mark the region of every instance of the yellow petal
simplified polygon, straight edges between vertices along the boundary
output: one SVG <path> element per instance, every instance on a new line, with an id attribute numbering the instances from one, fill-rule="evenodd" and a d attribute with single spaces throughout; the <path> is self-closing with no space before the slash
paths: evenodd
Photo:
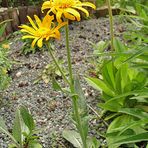
<path id="1" fill-rule="evenodd" d="M 65 11 L 69 13 L 70 13 L 76 17 L 77 21 L 80 21 L 80 16 L 79 12 L 74 9 L 70 8 L 65 9 Z"/>
<path id="2" fill-rule="evenodd" d="M 89 2 L 83 2 L 80 4 L 75 6 L 85 6 L 90 7 L 94 9 L 96 9 L 96 6 L 93 4 Z"/>
<path id="3" fill-rule="evenodd" d="M 19 26 L 19 28 L 23 28 L 21 30 L 23 33 L 25 29 L 26 31 L 27 33 L 27 31 L 32 33 L 33 35 L 35 32 L 36 31 L 32 28 L 26 25 L 21 25 L 23 26 Z"/>
<path id="4" fill-rule="evenodd" d="M 22 39 L 31 38 L 36 38 L 34 36 L 26 35 L 22 37 Z"/>
<path id="5" fill-rule="evenodd" d="M 32 19 L 28 16 L 27 17 L 28 19 L 33 28 L 36 30 L 38 29 Z"/>
<path id="6" fill-rule="evenodd" d="M 61 22 L 63 23 L 59 23 L 57 27 L 56 26 L 55 30 L 58 30 L 65 25 L 69 23 L 67 22 Z"/>
<path id="7" fill-rule="evenodd" d="M 86 14 L 87 18 L 89 15 L 89 14 L 87 10 L 81 7 L 73 7 L 82 11 Z"/>
<path id="8" fill-rule="evenodd" d="M 51 27 L 51 24 L 54 19 L 54 15 L 50 16 L 51 15 L 47 15 L 43 18 L 42 27 L 49 28 Z"/>
<path id="9" fill-rule="evenodd" d="M 64 12 L 65 19 L 66 18 L 71 20 L 75 20 L 75 17 L 72 15 L 66 12 Z"/>
<path id="10" fill-rule="evenodd" d="M 50 9 L 51 8 L 50 5 L 51 7 L 51 2 L 49 1 L 45 1 L 47 2 L 44 2 L 41 9 L 42 11 L 46 9 Z"/>
<path id="11" fill-rule="evenodd" d="M 40 27 L 42 23 L 38 16 L 36 15 L 34 15 L 34 17 L 38 26 L 39 27 Z"/>
<path id="12" fill-rule="evenodd" d="M 32 43 L 31 45 L 32 49 L 39 38 L 35 38 Z"/>
<path id="13" fill-rule="evenodd" d="M 62 15 L 62 11 L 57 11 L 56 16 L 57 22 L 61 23 L 63 21 L 61 19 Z"/>
<path id="14" fill-rule="evenodd" d="M 43 46 L 43 41 L 42 43 L 43 39 L 44 38 L 40 38 L 37 43 L 38 47 L 42 48 L 41 47 Z"/>

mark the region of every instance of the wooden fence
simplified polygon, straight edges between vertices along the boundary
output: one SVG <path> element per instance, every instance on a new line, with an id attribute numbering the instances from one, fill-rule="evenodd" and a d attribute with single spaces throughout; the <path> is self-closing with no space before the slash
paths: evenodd
<path id="1" fill-rule="evenodd" d="M 28 22 L 28 20 L 26 16 L 28 15 L 32 18 L 34 18 L 34 14 L 38 15 L 40 18 L 44 16 L 45 14 L 44 15 L 41 11 L 41 7 L 39 6 L 21 6 L 17 8 L 0 8 L 0 22 L 10 19 L 12 19 L 12 21 L 8 22 L 7 25 L 6 29 L 3 35 L 3 38 L 5 38 L 5 36 L 17 30 L 18 30 L 18 26 L 22 24 L 24 24 Z"/>

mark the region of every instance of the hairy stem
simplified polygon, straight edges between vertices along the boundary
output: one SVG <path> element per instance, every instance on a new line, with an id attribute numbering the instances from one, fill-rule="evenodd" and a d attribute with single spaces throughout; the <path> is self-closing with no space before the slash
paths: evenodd
<path id="1" fill-rule="evenodd" d="M 71 57 L 71 50 L 69 46 L 69 30 L 68 25 L 69 24 L 65 25 L 66 39 L 66 44 L 67 54 L 68 66 L 70 79 L 70 83 L 73 84 L 73 75 L 72 70 Z"/>
<path id="2" fill-rule="evenodd" d="M 54 62 L 61 74 L 65 82 L 69 85 L 70 85 L 70 83 L 66 77 L 64 73 L 60 67 L 57 61 L 52 52 L 52 51 L 51 47 L 49 43 L 46 43 L 46 45 L 49 50 L 48 50 L 50 55 L 52 58 Z"/>
<path id="3" fill-rule="evenodd" d="M 85 136 L 81 119 L 79 112 L 78 103 L 77 99 L 79 99 L 75 96 L 72 96 L 72 100 L 73 108 L 74 115 L 76 122 L 78 131 L 79 131 L 83 145 L 83 148 L 87 148 L 87 145 Z M 69 45 L 69 32 L 68 23 L 65 27 L 66 37 L 66 45 L 67 53 L 68 67 L 69 71 L 70 85 L 70 89 L 72 94 L 75 94 L 74 84 L 73 77 L 72 67 L 71 60 L 71 51 Z"/>

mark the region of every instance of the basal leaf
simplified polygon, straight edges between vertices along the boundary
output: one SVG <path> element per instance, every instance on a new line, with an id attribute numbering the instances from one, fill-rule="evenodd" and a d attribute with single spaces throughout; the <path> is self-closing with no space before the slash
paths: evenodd
<path id="1" fill-rule="evenodd" d="M 77 76 L 75 76 L 74 83 L 75 92 L 78 96 L 78 101 L 77 99 L 79 112 L 81 118 L 81 122 L 83 127 L 83 130 L 85 134 L 85 138 L 87 137 L 88 133 L 88 111 L 87 106 L 86 99 L 83 92 L 81 87 L 80 84 L 79 80 Z"/>
<path id="2" fill-rule="evenodd" d="M 64 138 L 68 141 L 73 144 L 74 147 L 78 148 L 82 148 L 82 143 L 81 139 L 80 134 L 75 131 L 69 130 L 64 130 L 62 134 Z"/>
<path id="3" fill-rule="evenodd" d="M 20 113 L 20 111 L 18 108 L 15 115 L 15 118 L 12 132 L 14 137 L 18 143 L 22 146 L 23 144 L 22 127 L 22 121 Z"/>
<path id="4" fill-rule="evenodd" d="M 29 111 L 26 107 L 22 106 L 20 108 L 20 113 L 23 120 L 27 127 L 28 127 L 31 133 L 32 129 L 33 131 L 35 127 L 35 124 L 33 118 L 29 112 Z"/>
<path id="5" fill-rule="evenodd" d="M 148 141 L 148 132 L 144 133 L 138 134 L 137 135 L 133 135 L 121 140 L 117 141 L 114 143 L 115 145 L 118 144 L 123 144 L 132 143 L 144 141 Z"/>
<path id="6" fill-rule="evenodd" d="M 118 111 L 118 112 L 130 115 L 136 117 L 140 119 L 144 119 L 148 118 L 148 113 L 145 112 L 140 109 L 136 108 L 123 108 Z"/>

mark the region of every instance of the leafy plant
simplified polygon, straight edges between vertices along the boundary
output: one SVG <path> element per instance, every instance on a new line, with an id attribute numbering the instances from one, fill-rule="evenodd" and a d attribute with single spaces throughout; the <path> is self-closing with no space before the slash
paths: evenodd
<path id="1" fill-rule="evenodd" d="M 9 59 L 8 58 L 8 54 L 9 48 L 10 48 L 8 44 L 3 41 L 3 42 L 0 43 L 0 91 L 4 90 L 8 85 L 11 79 L 10 78 L 8 75 L 8 69 L 9 71 L 11 67 L 11 63 Z M 9 20 L 5 21 L 0 23 L 0 36 L 1 38 L 4 32 L 8 21 L 11 21 Z"/>
<path id="2" fill-rule="evenodd" d="M 96 89 L 102 92 L 102 103 L 99 104 L 105 114 L 105 120 L 110 120 L 111 122 L 108 128 L 106 136 L 107 136 L 108 145 L 110 148 L 114 148 L 126 143 L 133 143 L 137 142 L 146 141 L 147 137 L 141 136 L 147 134 L 147 127 L 148 119 L 147 121 L 148 114 L 148 110 L 146 109 L 148 104 L 148 99 L 147 101 L 148 95 L 148 82 L 147 75 L 143 70 L 142 72 L 140 67 L 132 67 L 131 61 L 135 60 L 135 59 L 140 57 L 144 52 L 140 50 L 135 52 L 140 54 L 131 53 L 129 48 L 122 43 L 118 39 L 114 39 L 114 44 L 115 52 L 107 53 L 106 54 L 101 52 L 100 55 L 104 55 L 110 57 L 103 61 L 100 73 L 98 76 L 98 78 L 88 77 L 86 79 L 89 84 Z M 129 142 L 125 142 L 129 140 Z"/>
<path id="3" fill-rule="evenodd" d="M 27 108 L 23 106 L 21 106 L 21 107 L 17 109 L 16 113 L 13 127 L 12 132 L 12 133 L 9 132 L 2 118 L 0 118 L 0 131 L 4 133 L 8 136 L 10 137 L 13 142 L 13 144 L 11 144 L 10 143 L 9 148 L 42 148 L 38 141 L 38 136 L 36 136 L 37 130 L 35 128 L 35 124 L 33 119 Z"/>

